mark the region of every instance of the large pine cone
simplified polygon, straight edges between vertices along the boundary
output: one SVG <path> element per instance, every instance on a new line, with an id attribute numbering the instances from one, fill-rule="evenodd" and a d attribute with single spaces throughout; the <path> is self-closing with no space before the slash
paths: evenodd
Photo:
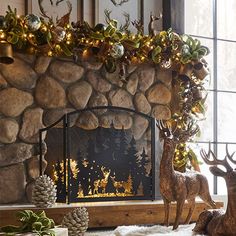
<path id="1" fill-rule="evenodd" d="M 32 203 L 37 207 L 51 207 L 56 201 L 56 193 L 57 195 L 56 187 L 53 181 L 48 176 L 44 175 L 43 175 L 41 176 L 40 176 L 36 179 L 35 184 L 32 191 Z"/>
<path id="2" fill-rule="evenodd" d="M 64 227 L 68 228 L 69 236 L 83 236 L 86 231 L 88 227 L 89 217 L 88 213 L 86 208 L 82 207 L 81 208 L 77 208 L 70 212 L 64 216 L 61 225 L 62 223 L 62 227 Z"/>

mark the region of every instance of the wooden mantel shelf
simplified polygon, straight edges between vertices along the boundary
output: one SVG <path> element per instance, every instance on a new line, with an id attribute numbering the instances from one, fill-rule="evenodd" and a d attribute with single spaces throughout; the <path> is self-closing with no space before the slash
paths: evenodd
<path id="1" fill-rule="evenodd" d="M 29 209 L 36 211 L 45 210 L 47 216 L 53 219 L 56 224 L 60 224 L 62 219 L 64 215 L 73 209 L 77 207 L 86 207 L 89 213 L 89 228 L 108 227 L 115 227 L 121 225 L 130 225 L 159 224 L 163 223 L 164 217 L 164 206 L 163 201 L 128 201 L 116 202 L 80 203 L 67 205 L 63 204 L 57 204 L 51 208 L 47 208 L 43 209 L 36 208 L 31 205 L 6 205 L 0 206 L 0 226 L 11 224 L 17 224 L 16 212 L 20 210 Z M 205 203 L 201 201 L 197 201 L 195 209 L 193 214 L 192 221 L 196 221 L 199 215 L 203 210 L 208 209 Z M 170 222 L 173 222 L 175 217 L 176 205 L 174 202 L 171 206 Z M 183 212 L 181 222 L 185 220 L 188 211 L 187 204 L 185 204 Z M 217 203 L 217 208 L 222 208 L 224 203 L 219 201 Z"/>

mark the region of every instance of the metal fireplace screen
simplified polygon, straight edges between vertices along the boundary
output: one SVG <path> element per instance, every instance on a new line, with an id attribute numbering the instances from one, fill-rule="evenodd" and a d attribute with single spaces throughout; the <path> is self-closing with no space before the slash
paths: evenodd
<path id="1" fill-rule="evenodd" d="M 57 186 L 57 201 L 71 203 L 85 201 L 92 201 L 150 199 L 151 200 L 158 199 L 160 195 L 159 190 L 158 176 L 160 153 L 160 145 L 154 118 L 138 112 L 129 109 L 118 107 L 95 107 L 67 113 L 56 122 L 50 126 L 40 130 L 40 141 L 41 145 L 40 160 L 40 172 L 42 173 L 43 154 L 47 163 L 45 173 L 51 177 Z M 43 141 L 47 146 L 47 153 L 43 153 Z"/>

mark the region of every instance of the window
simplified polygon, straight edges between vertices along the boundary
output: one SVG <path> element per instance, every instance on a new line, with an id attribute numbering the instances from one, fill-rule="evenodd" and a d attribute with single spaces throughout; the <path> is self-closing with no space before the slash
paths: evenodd
<path id="1" fill-rule="evenodd" d="M 202 133 L 201 137 L 193 147 L 198 153 L 201 148 L 208 149 L 208 141 L 212 143 L 211 147 L 218 158 L 224 158 L 225 154 L 225 147 L 228 142 L 229 152 L 236 151 L 236 64 L 236 27 L 234 26 L 236 14 L 236 0 L 230 0 L 225 1 L 219 0 L 179 0 L 179 6 L 174 10 L 185 7 L 182 22 L 181 31 L 194 37 L 200 39 L 202 43 L 210 48 L 211 54 L 206 58 L 211 68 L 211 75 L 209 82 L 206 86 L 208 90 L 208 98 L 207 102 L 208 110 L 206 116 L 206 120 L 200 123 Z M 203 173 L 207 175 L 209 182 L 211 192 L 215 194 L 226 194 L 226 186 L 222 177 L 216 178 L 209 172 L 207 165 L 203 164 L 201 167 Z"/>

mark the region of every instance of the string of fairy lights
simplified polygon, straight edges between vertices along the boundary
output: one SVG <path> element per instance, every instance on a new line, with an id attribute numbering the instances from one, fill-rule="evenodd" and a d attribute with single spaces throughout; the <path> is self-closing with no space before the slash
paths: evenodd
<path id="1" fill-rule="evenodd" d="M 58 19 L 56 23 L 42 11 L 42 17 L 32 14 L 24 16 L 18 16 L 16 9 L 12 10 L 9 6 L 5 16 L 0 16 L 0 50 L 10 46 L 18 50 L 33 54 L 42 54 L 48 56 L 63 56 L 72 57 L 75 62 L 93 57 L 99 61 L 103 62 L 106 70 L 111 73 L 115 72 L 118 66 L 120 78 L 123 82 L 127 82 L 126 69 L 130 64 L 149 63 L 157 64 L 164 69 L 173 71 L 175 84 L 179 87 L 180 108 L 173 113 L 169 123 L 176 123 L 179 130 L 185 130 L 189 123 L 193 121 L 196 126 L 199 117 L 205 113 L 204 104 L 206 98 L 204 86 L 205 78 L 209 72 L 206 61 L 203 59 L 209 52 L 208 48 L 202 45 L 200 41 L 187 35 L 179 35 L 171 30 L 155 32 L 150 21 L 149 26 L 149 35 L 144 35 L 143 29 L 137 21 L 132 22 L 137 31 L 136 33 L 129 32 L 128 27 L 118 28 L 118 21 L 107 17 L 107 25 L 99 23 L 95 27 L 91 27 L 87 22 L 68 23 L 71 10 L 71 6 L 69 6 L 69 13 Z M 196 159 L 192 150 L 188 148 L 186 144 L 182 143 L 177 146 L 174 164 L 177 168 L 185 166 L 189 159 Z M 12 56 L 12 60 L 6 62 L 6 63 L 14 61 Z"/>

